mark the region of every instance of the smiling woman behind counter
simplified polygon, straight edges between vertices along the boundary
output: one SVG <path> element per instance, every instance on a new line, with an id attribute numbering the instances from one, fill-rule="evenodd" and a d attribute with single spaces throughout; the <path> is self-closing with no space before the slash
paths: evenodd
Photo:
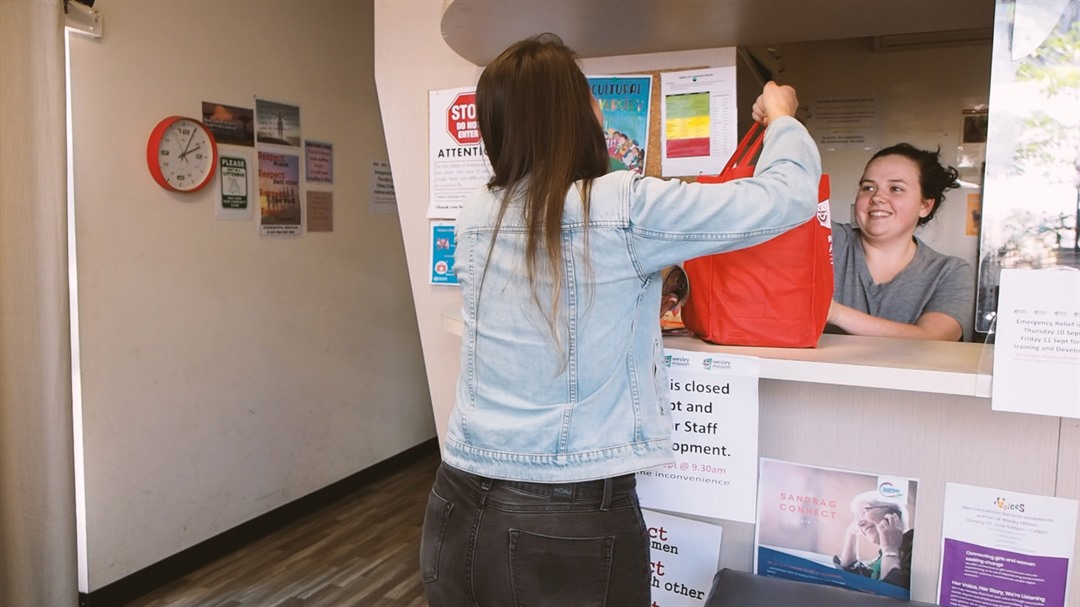
<path id="1" fill-rule="evenodd" d="M 828 331 L 859 335 L 957 341 L 969 337 L 973 318 L 974 278 L 970 264 L 958 258 L 938 253 L 915 236 L 916 228 L 930 221 L 941 207 L 946 190 L 958 187 L 956 169 L 940 165 L 938 152 L 924 151 L 904 142 L 878 151 L 866 165 L 855 201 L 854 217 L 856 225 L 833 224 L 833 241 L 835 292 L 828 320 Z"/>

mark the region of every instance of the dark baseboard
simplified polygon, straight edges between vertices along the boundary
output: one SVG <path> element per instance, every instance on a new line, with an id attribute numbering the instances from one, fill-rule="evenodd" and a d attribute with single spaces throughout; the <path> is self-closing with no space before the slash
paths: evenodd
<path id="1" fill-rule="evenodd" d="M 301 518 L 319 510 L 357 491 L 438 450 L 438 441 L 433 438 L 332 484 L 277 508 L 92 592 L 79 594 L 79 607 L 117 607 L 128 603 L 197 569 Z"/>

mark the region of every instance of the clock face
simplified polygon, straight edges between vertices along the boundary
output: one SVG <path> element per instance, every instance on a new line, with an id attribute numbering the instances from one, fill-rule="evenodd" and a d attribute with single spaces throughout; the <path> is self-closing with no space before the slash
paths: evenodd
<path id="1" fill-rule="evenodd" d="M 161 121 L 153 131 L 148 142 L 147 157 L 150 171 L 156 182 L 168 190 L 180 192 L 194 192 L 206 186 L 212 178 L 217 164 L 217 153 L 216 144 L 212 135 L 204 125 L 195 119 L 175 116 Z"/>

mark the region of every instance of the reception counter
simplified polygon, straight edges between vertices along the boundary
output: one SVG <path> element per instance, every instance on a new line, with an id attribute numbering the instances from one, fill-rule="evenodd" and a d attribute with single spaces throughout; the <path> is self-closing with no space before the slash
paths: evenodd
<path id="1" fill-rule="evenodd" d="M 919 482 L 914 528 L 916 532 L 912 576 L 912 599 L 936 603 L 945 482 L 952 482 L 1043 495 L 1080 499 L 1080 420 L 993 411 L 991 405 L 993 345 L 831 335 L 824 335 L 815 349 L 787 349 L 716 346 L 691 337 L 666 337 L 665 347 L 757 357 L 760 361 L 759 456 L 801 463 L 916 478 Z M 720 566 L 747 571 L 753 571 L 754 525 L 715 519 L 724 528 Z M 443 327 L 459 336 L 463 330 L 459 306 L 443 309 Z M 1072 588 L 1066 604 L 1080 604 L 1078 558 L 1071 567 Z"/>

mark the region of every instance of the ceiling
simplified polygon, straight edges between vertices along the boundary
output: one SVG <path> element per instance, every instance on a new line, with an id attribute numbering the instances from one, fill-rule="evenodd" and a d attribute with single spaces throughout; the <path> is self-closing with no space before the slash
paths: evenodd
<path id="1" fill-rule="evenodd" d="M 750 46 L 835 39 L 963 30 L 986 30 L 993 26 L 995 0 L 447 0 L 441 24 L 442 34 L 448 45 L 463 58 L 479 66 L 486 65 L 511 43 L 538 33 L 555 32 L 583 58 L 740 46 Z"/>

